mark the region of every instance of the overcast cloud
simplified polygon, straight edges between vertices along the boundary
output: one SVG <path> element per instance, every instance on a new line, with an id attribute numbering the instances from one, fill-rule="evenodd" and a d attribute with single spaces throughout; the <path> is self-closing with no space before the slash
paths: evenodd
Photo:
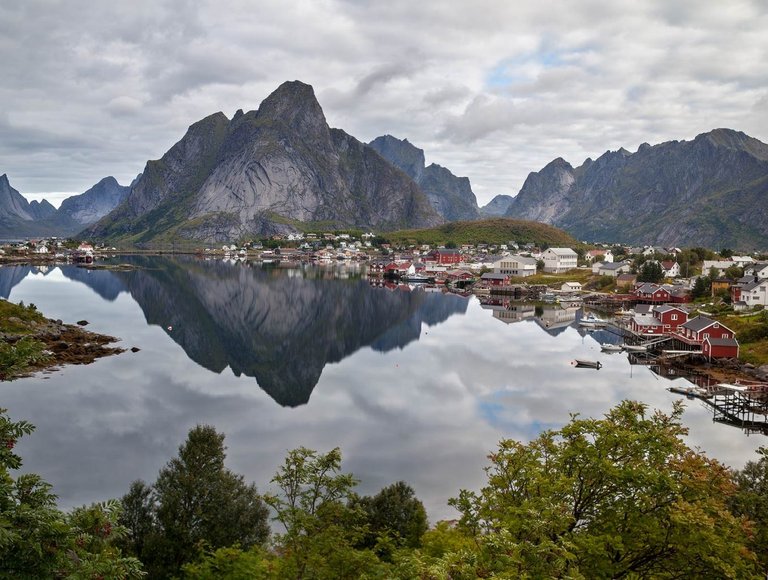
<path id="1" fill-rule="evenodd" d="M 127 185 L 150 159 L 159 158 L 192 123 L 218 110 L 230 117 L 238 108 L 253 109 L 285 79 L 311 83 L 330 123 L 365 141 L 386 133 L 406 139 L 425 150 L 427 159 L 469 177 L 481 205 L 497 194 L 516 194 L 527 175 L 559 156 L 576 165 L 609 149 L 688 138 L 718 127 L 730 127 L 768 142 L 768 6 L 761 0 L 700 1 L 696 0 L 619 2 L 584 0 L 561 2 L 458 1 L 272 0 L 136 0 L 129 2 L 29 0 L 0 3 L 0 174 L 7 173 L 12 185 L 32 200 L 45 196 L 58 205 L 64 192 L 81 193 L 108 174 Z"/>

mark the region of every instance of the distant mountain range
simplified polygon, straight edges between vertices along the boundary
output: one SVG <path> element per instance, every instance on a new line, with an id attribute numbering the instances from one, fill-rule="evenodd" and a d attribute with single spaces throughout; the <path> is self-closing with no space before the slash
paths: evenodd
<path id="1" fill-rule="evenodd" d="M 311 86 L 296 81 L 283 83 L 252 112 L 238 111 L 231 120 L 219 112 L 191 125 L 185 136 L 158 160 L 148 161 L 144 171 L 129 187 L 121 186 L 112 178 L 105 178 L 86 193 L 66 200 L 58 210 L 45 201 L 29 203 L 11 187 L 6 176 L 0 177 L 0 238 L 42 235 L 81 235 L 95 240 L 136 244 L 161 244 L 184 239 L 206 242 L 224 242 L 307 229 L 362 228 L 381 232 L 432 227 L 448 222 L 507 217 L 551 224 L 583 240 L 685 246 L 729 247 L 742 250 L 765 249 L 768 236 L 768 145 L 731 129 L 717 129 L 688 141 L 672 141 L 653 146 L 644 143 L 634 154 L 623 149 L 608 152 L 575 168 L 560 157 L 528 176 L 518 196 L 499 195 L 480 209 L 469 181 L 436 164 L 426 165 L 424 151 L 405 140 L 387 134 L 365 144 L 339 129 L 330 128 Z"/>
<path id="2" fill-rule="evenodd" d="M 699 135 L 693 141 L 672 141 L 653 146 L 643 143 L 635 153 L 622 149 L 607 152 L 595 160 L 588 159 L 577 169 L 559 157 L 539 171 L 529 175 L 520 192 L 512 201 L 506 213 L 510 217 L 543 222 L 558 226 L 582 240 L 654 244 L 669 246 L 703 246 L 716 249 L 727 247 L 747 250 L 767 248 L 768 235 L 768 145 L 743 133 L 727 129 L 719 129 Z"/>
<path id="3" fill-rule="evenodd" d="M 40 236 L 71 236 L 82 230 L 87 226 L 96 222 L 115 208 L 127 197 L 130 187 L 122 186 L 112 177 L 104 178 L 86 192 L 66 199 L 58 210 L 46 200 L 29 202 L 16 190 L 10 184 L 6 174 L 0 176 L 0 239 L 9 239 Z"/>

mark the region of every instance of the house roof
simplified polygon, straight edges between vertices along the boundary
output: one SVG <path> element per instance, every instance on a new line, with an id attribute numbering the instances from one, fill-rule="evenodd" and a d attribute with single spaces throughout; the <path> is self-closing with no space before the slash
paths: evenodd
<path id="1" fill-rule="evenodd" d="M 651 283 L 644 283 L 642 286 L 638 287 L 636 291 L 639 293 L 648 294 L 652 294 L 656 292 L 661 289 L 665 289 L 663 287 L 657 284 Z"/>
<path id="2" fill-rule="evenodd" d="M 677 262 L 670 260 L 665 260 L 667 261 L 662 261 L 661 265 L 665 270 L 669 270 L 673 268 L 677 263 Z"/>
<path id="3" fill-rule="evenodd" d="M 507 274 L 495 273 L 484 273 L 481 277 L 481 279 L 487 280 L 488 279 L 503 280 L 508 278 L 509 276 Z"/>
<path id="4" fill-rule="evenodd" d="M 616 262 L 614 263 L 608 262 L 602 264 L 598 269 L 603 270 L 615 271 L 628 266 L 625 262 Z"/>
<path id="5" fill-rule="evenodd" d="M 713 346 L 738 346 L 738 341 L 734 338 L 717 338 L 707 337 L 703 341 L 708 342 Z"/>
<path id="6" fill-rule="evenodd" d="M 548 251 L 550 251 L 560 256 L 569 256 L 574 255 L 577 253 L 575 251 L 570 248 L 549 248 Z"/>
<path id="7" fill-rule="evenodd" d="M 649 313 L 652 311 L 653 307 L 652 305 L 646 304 L 639 304 L 635 305 L 634 309 L 637 314 L 644 314 Z"/>
<path id="8" fill-rule="evenodd" d="M 714 324 L 717 321 L 702 315 L 696 317 L 689 320 L 681 326 L 696 332 L 698 332 Z"/>
<path id="9" fill-rule="evenodd" d="M 768 279 L 761 279 L 756 281 L 752 279 L 751 281 L 743 284 L 741 284 L 742 291 L 749 292 L 763 285 L 768 284 Z"/>
<path id="10" fill-rule="evenodd" d="M 660 325 L 660 321 L 650 314 L 642 313 L 636 313 L 633 317 L 633 321 L 639 326 L 656 326 Z"/>
<path id="11" fill-rule="evenodd" d="M 678 306 L 668 305 L 664 305 L 654 306 L 654 311 L 661 313 L 668 312 L 672 310 L 676 310 L 687 314 L 688 312 L 686 309 Z"/>

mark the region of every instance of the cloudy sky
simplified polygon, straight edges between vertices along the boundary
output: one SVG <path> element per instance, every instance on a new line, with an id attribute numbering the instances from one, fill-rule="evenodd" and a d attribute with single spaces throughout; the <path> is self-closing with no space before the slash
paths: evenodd
<path id="1" fill-rule="evenodd" d="M 359 0 L 134 0 L 130 2 L 27 0 L 0 4 L 0 174 L 7 173 L 12 185 L 30 199 L 48 198 L 58 206 L 64 192 L 81 193 L 104 176 L 113 175 L 124 185 L 143 169 L 146 160 L 159 158 L 194 121 L 219 110 L 231 117 L 238 108 L 253 109 L 285 79 L 311 83 L 330 123 L 367 142 L 386 132 L 424 148 L 427 159 L 469 177 L 481 205 L 497 194 L 516 194 L 527 175 L 560 155 L 575 165 L 611 149 L 692 137 L 717 127 L 731 127 L 768 142 L 768 5 L 762 0 L 641 0 L 634 2 L 586 0 L 520 2 L 480 0 L 467 1 Z"/>

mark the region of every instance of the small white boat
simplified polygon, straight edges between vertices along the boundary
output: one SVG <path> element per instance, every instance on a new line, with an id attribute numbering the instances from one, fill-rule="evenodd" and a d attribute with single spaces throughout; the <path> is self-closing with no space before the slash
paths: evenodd
<path id="1" fill-rule="evenodd" d="M 608 323 L 593 314 L 594 313 L 589 313 L 579 321 L 579 325 L 583 327 L 592 328 L 600 327 L 604 326 Z"/>
<path id="2" fill-rule="evenodd" d="M 617 352 L 621 352 L 623 349 L 622 345 L 604 343 L 602 344 L 601 345 L 601 350 L 604 352 L 612 353 Z"/>

